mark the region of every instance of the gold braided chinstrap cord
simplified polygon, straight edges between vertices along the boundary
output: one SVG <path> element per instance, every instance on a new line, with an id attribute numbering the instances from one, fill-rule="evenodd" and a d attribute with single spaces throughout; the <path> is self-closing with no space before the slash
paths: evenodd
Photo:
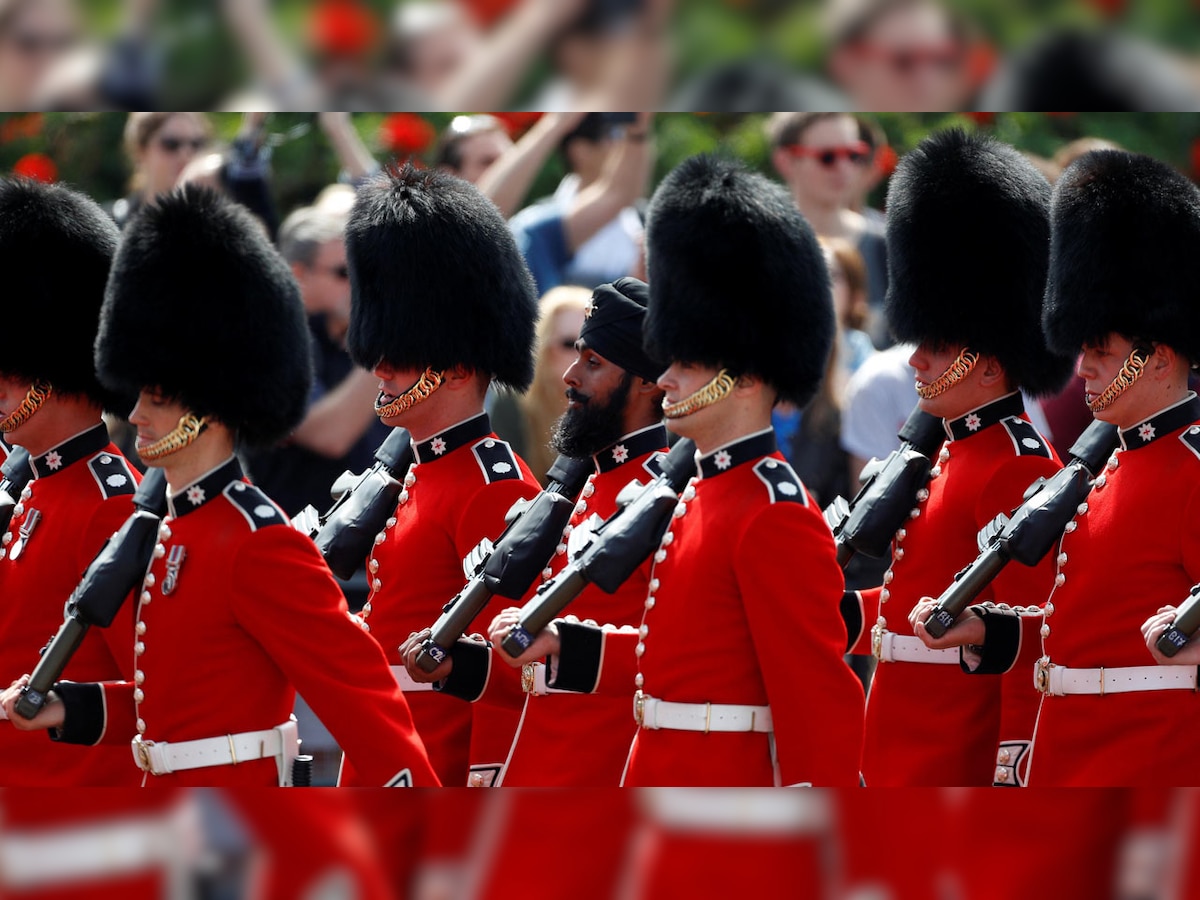
<path id="1" fill-rule="evenodd" d="M 673 404 L 669 404 L 664 401 L 663 408 L 663 414 L 665 418 L 672 419 L 684 417 L 723 399 L 731 393 L 735 385 L 735 380 L 725 369 L 721 369 L 712 380 L 689 396 Z"/>
<path id="2" fill-rule="evenodd" d="M 179 451 L 194 442 L 207 425 L 207 418 L 198 418 L 190 412 L 180 418 L 179 422 L 173 430 L 158 440 L 137 450 L 139 457 L 144 461 L 155 461 Z"/>
<path id="3" fill-rule="evenodd" d="M 1089 409 L 1093 413 L 1105 410 L 1141 376 L 1145 366 L 1149 362 L 1150 355 L 1138 349 L 1134 348 L 1115 377 L 1100 395 L 1087 404 Z"/>
<path id="4" fill-rule="evenodd" d="M 936 379 L 927 385 L 917 387 L 917 394 L 920 399 L 928 400 L 935 398 L 951 388 L 972 371 L 978 361 L 978 355 L 972 351 L 964 348 L 946 370 Z"/>
<path id="5" fill-rule="evenodd" d="M 431 367 L 427 367 L 415 384 L 401 395 L 382 407 L 376 407 L 376 415 L 381 418 L 393 417 L 402 413 L 428 398 L 442 383 L 444 379 L 444 373 L 434 371 Z"/>
<path id="6" fill-rule="evenodd" d="M 0 433 L 9 433 L 15 430 L 29 420 L 32 416 L 52 394 L 53 388 L 51 384 L 42 380 L 38 380 L 33 383 L 19 407 L 6 417 L 0 421 Z"/>

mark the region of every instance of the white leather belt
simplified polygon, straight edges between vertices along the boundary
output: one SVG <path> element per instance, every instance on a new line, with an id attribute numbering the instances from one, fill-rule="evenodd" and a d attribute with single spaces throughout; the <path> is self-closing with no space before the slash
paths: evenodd
<path id="1" fill-rule="evenodd" d="M 63 886 L 77 882 L 90 883 L 107 878 L 116 878 L 141 871 L 162 870 L 187 863 L 187 850 L 195 836 L 194 810 L 182 809 L 159 815 L 104 819 L 66 827 L 44 827 L 27 832 L 8 824 L 0 848 L 0 887 L 11 890 Z"/>
<path id="2" fill-rule="evenodd" d="M 681 703 L 664 701 L 639 692 L 634 695 L 634 717 L 639 726 L 645 728 L 704 732 L 747 732 L 770 733 L 774 730 L 770 707 L 766 706 L 756 706 L 706 703 Z"/>
<path id="3" fill-rule="evenodd" d="M 884 630 L 875 643 L 875 657 L 883 662 L 907 662 L 931 664 L 954 665 L 959 664 L 960 654 L 958 648 L 934 649 L 929 648 L 917 637 L 898 634 Z"/>
<path id="4" fill-rule="evenodd" d="M 521 678 L 522 688 L 525 693 L 540 696 L 549 694 L 576 693 L 571 691 L 546 686 L 546 664 L 540 663 L 527 663 L 522 668 Z"/>
<path id="5" fill-rule="evenodd" d="M 281 783 L 290 783 L 290 762 L 297 755 L 299 744 L 296 722 L 292 719 L 277 728 L 181 742 L 159 742 L 143 740 L 140 735 L 132 740 L 131 747 L 136 764 L 144 771 L 156 775 L 161 775 L 207 767 L 232 765 L 265 758 L 275 758 L 279 766 Z"/>
<path id="6" fill-rule="evenodd" d="M 414 692 L 426 692 L 434 690 L 433 683 L 428 683 L 416 682 L 411 677 L 404 666 L 390 666 L 391 670 L 403 692 L 407 693 Z"/>
<path id="7" fill-rule="evenodd" d="M 1099 695 L 1132 692 L 1172 690 L 1197 690 L 1197 666 L 1147 666 L 1104 668 L 1070 668 L 1040 660 L 1034 667 L 1034 686 L 1043 693 L 1056 696 L 1075 695 Z"/>

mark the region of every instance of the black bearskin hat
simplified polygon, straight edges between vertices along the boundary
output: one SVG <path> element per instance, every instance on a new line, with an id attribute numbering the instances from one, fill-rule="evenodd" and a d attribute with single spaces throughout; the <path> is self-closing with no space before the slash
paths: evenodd
<path id="1" fill-rule="evenodd" d="M 1200 361 L 1200 191 L 1185 177 L 1159 160 L 1122 151 L 1106 150 L 1087 153 L 1070 166 L 1057 183 L 1051 205 L 1052 241 L 1044 320 L 1049 341 L 1061 352 L 1077 354 L 1086 343 L 1097 342 L 1113 331 L 1131 338 L 1166 343 L 1195 363 Z"/>
<path id="2" fill-rule="evenodd" d="M 347 228 L 346 241 L 353 297 L 347 347 L 354 361 L 369 370 L 382 361 L 401 368 L 446 370 L 460 364 L 486 374 L 503 384 L 524 392 L 533 380 L 533 347 L 538 308 L 534 282 L 500 211 L 471 184 L 441 171 L 421 170 L 408 164 L 381 174 L 360 188 Z"/>
<path id="3" fill-rule="evenodd" d="M 0 370 L 15 378 L 48 381 L 58 393 L 84 395 L 110 410 L 123 412 L 124 401 L 104 390 L 96 378 L 92 354 L 106 282 L 120 235 L 114 223 L 92 199 L 61 185 L 47 185 L 29 179 L 0 179 L 0 268 L 5 274 L 3 319 L 9 338 L 0 357 Z"/>
<path id="4" fill-rule="evenodd" d="M 930 135 L 900 161 L 889 188 L 887 204 L 887 236 L 889 279 L 885 308 L 890 327 L 899 341 L 967 346 L 971 350 L 996 357 L 1014 383 L 1034 394 L 1051 394 L 1060 389 L 1072 373 L 1074 354 L 1060 357 L 1047 349 L 1040 324 L 1049 253 L 1049 204 L 1051 189 L 1045 178 L 1016 149 L 986 136 L 953 129 Z"/>
<path id="5" fill-rule="evenodd" d="M 245 445 L 266 446 L 288 433 L 303 417 L 312 380 L 310 340 L 299 291 L 291 272 L 256 219 L 245 208 L 206 188 L 186 187 L 163 197 L 137 214 L 124 230 L 107 289 L 96 346 L 97 370 L 105 385 L 135 392 L 143 388 L 158 388 L 200 416 L 210 415 L 231 428 Z"/>
<path id="6" fill-rule="evenodd" d="M 783 187 L 743 168 L 738 162 L 711 156 L 697 156 L 683 162 L 665 177 L 649 204 L 646 239 L 650 297 L 645 328 L 647 349 L 652 357 L 728 368 L 733 375 L 756 375 L 774 387 L 781 398 L 801 406 L 817 391 L 831 349 L 835 326 L 829 274 L 822 251 L 813 232 Z"/>

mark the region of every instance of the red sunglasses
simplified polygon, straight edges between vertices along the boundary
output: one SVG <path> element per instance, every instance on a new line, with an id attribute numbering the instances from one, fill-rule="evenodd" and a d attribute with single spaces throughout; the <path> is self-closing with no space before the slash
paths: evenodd
<path id="1" fill-rule="evenodd" d="M 797 158 L 814 158 L 822 165 L 826 167 L 832 167 L 838 159 L 845 159 L 854 164 L 863 164 L 868 160 L 870 153 L 870 147 L 866 142 L 858 141 L 846 146 L 830 147 L 812 147 L 800 145 L 788 145 L 787 150 L 790 155 Z"/>

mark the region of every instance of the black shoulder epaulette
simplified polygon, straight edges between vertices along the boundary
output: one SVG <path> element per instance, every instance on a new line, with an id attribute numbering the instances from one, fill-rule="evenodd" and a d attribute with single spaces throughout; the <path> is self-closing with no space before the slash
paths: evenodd
<path id="1" fill-rule="evenodd" d="M 1184 430 L 1180 435 L 1180 440 L 1200 459 L 1200 425 L 1192 425 Z"/>
<path id="2" fill-rule="evenodd" d="M 796 502 L 808 506 L 808 499 L 802 484 L 790 465 L 776 459 L 768 458 L 762 460 L 754 466 L 754 472 L 767 487 L 772 503 L 781 502 Z"/>
<path id="3" fill-rule="evenodd" d="M 472 447 L 472 451 L 487 483 L 511 479 L 520 480 L 522 475 L 516 456 L 506 442 L 495 438 L 486 438 L 475 443 Z"/>
<path id="4" fill-rule="evenodd" d="M 1003 425 L 1007 431 L 1017 454 L 1021 456 L 1037 456 L 1052 459 L 1053 455 L 1049 446 L 1030 422 L 1016 417 L 1010 417 L 1002 420 Z"/>
<path id="5" fill-rule="evenodd" d="M 288 525 L 289 521 L 279 508 L 257 487 L 241 481 L 233 481 L 221 492 L 243 515 L 252 531 L 271 525 Z"/>
<path id="6" fill-rule="evenodd" d="M 124 457 L 105 452 L 101 452 L 92 457 L 88 462 L 89 469 L 101 492 L 106 499 L 118 496 L 135 494 L 137 487 L 137 482 L 132 470 Z"/>

